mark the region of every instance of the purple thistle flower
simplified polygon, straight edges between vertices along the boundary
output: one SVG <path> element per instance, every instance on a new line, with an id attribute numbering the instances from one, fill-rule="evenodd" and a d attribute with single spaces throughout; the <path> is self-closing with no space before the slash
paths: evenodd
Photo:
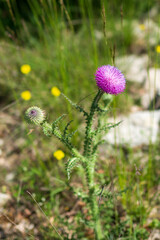
<path id="1" fill-rule="evenodd" d="M 95 77 L 97 85 L 101 90 L 109 94 L 114 94 L 116 95 L 124 91 L 125 87 L 125 83 L 126 83 L 124 76 L 121 72 L 120 70 L 113 66 L 108 65 L 104 65 L 99 68 L 98 69 L 96 72 Z"/>

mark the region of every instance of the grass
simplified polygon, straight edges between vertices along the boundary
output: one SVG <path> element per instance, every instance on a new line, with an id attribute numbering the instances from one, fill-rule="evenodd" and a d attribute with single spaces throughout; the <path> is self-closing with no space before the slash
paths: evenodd
<path id="1" fill-rule="evenodd" d="M 76 186 L 78 192 L 83 186 L 83 178 L 81 169 L 75 171 L 71 180 L 71 186 L 67 183 L 64 162 L 69 156 L 65 149 L 54 139 L 49 139 L 43 136 L 38 129 L 28 136 L 29 127 L 23 121 L 24 110 L 31 105 L 36 105 L 46 110 L 48 118 L 52 121 L 65 112 L 67 115 L 63 121 L 63 128 L 68 119 L 74 119 L 71 127 L 72 131 L 78 128 L 78 132 L 75 136 L 74 140 L 81 150 L 81 137 L 83 137 L 83 123 L 80 113 L 77 118 L 76 113 L 65 100 L 62 96 L 56 98 L 51 93 L 51 87 L 56 86 L 75 102 L 79 102 L 87 109 L 96 89 L 94 73 L 99 65 L 112 64 L 115 58 L 132 52 L 135 39 L 132 29 L 132 23 L 136 18 L 140 23 L 142 18 L 147 18 L 148 10 L 154 3 L 142 1 L 140 3 L 124 1 L 123 5 L 117 0 L 111 2 L 101 1 L 100 7 L 94 5 L 92 1 L 79 0 L 77 5 L 61 1 L 26 1 L 31 13 L 26 16 L 13 1 L 4 1 L 6 13 L 11 16 L 8 21 L 8 27 L 2 22 L 0 27 L 5 37 L 0 42 L 1 71 L 0 76 L 0 94 L 2 111 L 10 102 L 15 104 L 5 110 L 14 117 L 18 118 L 18 123 L 12 133 L 12 139 L 23 137 L 25 141 L 19 150 L 20 162 L 16 170 L 16 177 L 11 188 L 13 196 L 19 207 L 25 205 L 25 201 L 30 202 L 36 211 L 38 222 L 36 226 L 40 239 L 59 239 L 49 223 L 44 224 L 44 216 L 37 205 L 26 191 L 35 194 L 35 198 L 51 221 L 54 215 L 54 225 L 61 233 L 64 239 L 70 239 L 68 234 L 72 234 L 72 239 L 94 239 L 90 224 L 90 214 L 86 210 L 84 201 L 74 197 L 72 186 Z M 159 142 L 145 149 L 117 148 L 111 150 L 104 154 L 100 154 L 100 160 L 97 167 L 97 183 L 101 186 L 105 185 L 105 196 L 100 203 L 105 239 L 130 239 L 134 240 L 147 239 L 152 228 L 160 228 L 159 218 L 152 219 L 150 224 L 146 223 L 149 214 L 154 206 L 158 205 L 159 200 L 156 194 L 159 182 L 158 172 Z M 115 97 L 113 102 L 114 114 L 128 113 L 135 101 L 129 90 L 132 86 L 128 85 L 125 94 Z M 67 154 L 65 160 L 59 161 L 53 158 L 53 152 L 60 148 Z M 146 51 L 152 59 L 152 64 L 159 64 L 159 59 L 153 50 L 147 47 Z M 24 75 L 19 71 L 22 64 L 29 64 L 32 70 L 28 75 Z M 20 93 L 28 89 L 32 95 L 31 100 L 27 101 L 21 100 Z M 141 159 L 147 157 L 148 165 L 143 164 Z M 80 220 L 83 214 L 85 217 L 85 221 Z M 140 170 L 142 164 L 143 170 Z M 29 237 L 25 239 L 33 239 Z"/>

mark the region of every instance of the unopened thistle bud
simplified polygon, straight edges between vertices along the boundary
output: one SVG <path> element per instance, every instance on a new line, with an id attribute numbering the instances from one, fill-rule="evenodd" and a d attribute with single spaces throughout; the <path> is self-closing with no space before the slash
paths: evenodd
<path id="1" fill-rule="evenodd" d="M 42 126 L 44 134 L 48 137 L 51 137 L 52 133 L 52 127 L 49 123 L 45 122 L 44 122 Z"/>
<path id="2" fill-rule="evenodd" d="M 45 119 L 45 112 L 38 107 L 34 106 L 32 107 L 31 107 L 28 109 L 27 110 L 25 113 L 25 119 L 27 122 L 27 123 L 31 124 L 40 125 Z"/>

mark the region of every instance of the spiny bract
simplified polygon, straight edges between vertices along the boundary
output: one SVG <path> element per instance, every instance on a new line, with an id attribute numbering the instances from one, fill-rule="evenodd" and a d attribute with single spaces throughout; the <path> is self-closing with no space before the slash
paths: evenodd
<path id="1" fill-rule="evenodd" d="M 26 112 L 25 113 L 25 119 L 27 122 L 27 123 L 31 124 L 40 125 L 45 119 L 45 112 L 38 107 L 34 106 L 29 108 L 28 108 Z"/>

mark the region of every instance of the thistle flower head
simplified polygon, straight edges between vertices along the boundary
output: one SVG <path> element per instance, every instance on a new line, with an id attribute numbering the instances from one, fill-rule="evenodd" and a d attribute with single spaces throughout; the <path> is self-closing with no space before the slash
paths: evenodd
<path id="1" fill-rule="evenodd" d="M 102 91 L 110 94 L 114 94 L 116 95 L 124 91 L 125 87 L 125 83 L 126 83 L 124 76 L 121 72 L 120 70 L 113 66 L 108 65 L 104 65 L 99 68 L 98 69 L 96 72 L 95 77 L 97 85 Z"/>
<path id="2" fill-rule="evenodd" d="M 25 120 L 30 124 L 40 125 L 45 119 L 45 112 L 38 107 L 34 106 L 29 108 L 28 108 L 26 112 L 25 113 Z"/>

